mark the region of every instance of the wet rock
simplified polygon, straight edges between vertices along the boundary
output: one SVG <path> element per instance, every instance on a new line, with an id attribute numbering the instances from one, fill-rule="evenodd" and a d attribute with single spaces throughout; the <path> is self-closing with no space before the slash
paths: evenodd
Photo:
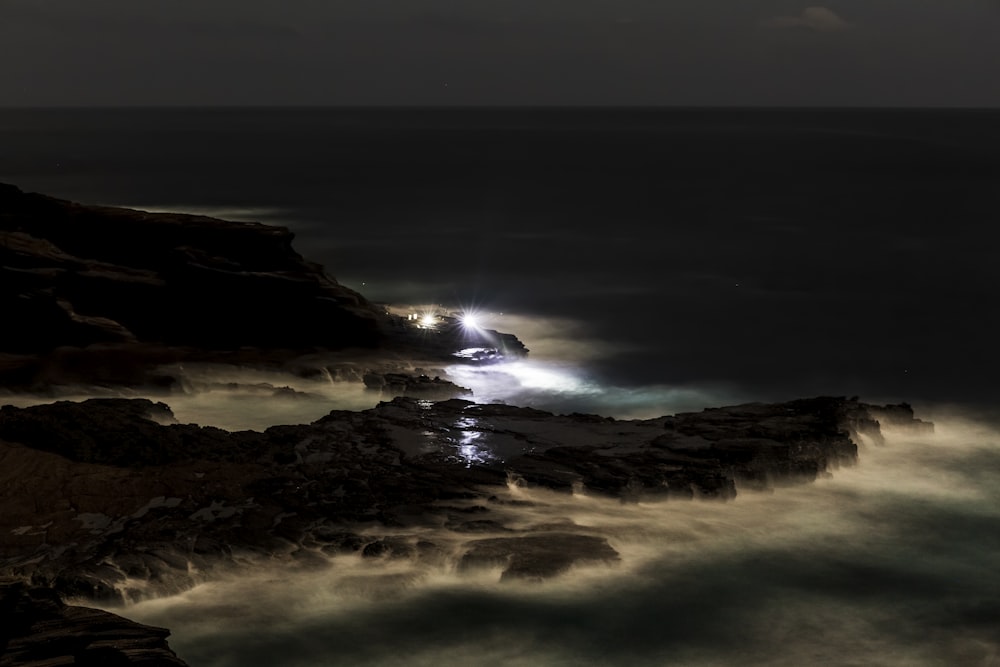
<path id="1" fill-rule="evenodd" d="M 84 607 L 65 605 L 54 591 L 18 583 L 0 585 L 0 636 L 0 667 L 13 667 L 19 665 L 84 665 L 110 667 L 121 665 L 142 665 L 148 667 L 181 667 L 185 665 L 168 646 L 166 639 L 170 634 L 168 630 L 139 624 L 110 613 Z"/>
<path id="2" fill-rule="evenodd" d="M 354 553 L 361 551 L 366 546 L 366 540 L 357 534 L 330 529 L 322 532 L 314 532 L 314 539 L 323 544 L 322 551 L 328 555 Z"/>
<path id="3" fill-rule="evenodd" d="M 233 432 L 170 423 L 168 407 L 145 400 L 107 399 L 0 410 L 0 571 L 0 575 L 32 580 L 66 594 L 105 600 L 159 595 L 183 590 L 211 576 L 214 569 L 263 560 L 301 560 L 305 551 L 330 555 L 359 552 L 368 557 L 414 557 L 420 527 L 446 528 L 460 540 L 489 533 L 521 538 L 507 530 L 507 513 L 522 501 L 498 498 L 497 488 L 513 485 L 606 496 L 626 501 L 733 498 L 738 490 L 805 482 L 857 459 L 856 438 L 880 436 L 877 408 L 843 398 L 818 398 L 771 405 L 751 404 L 648 420 L 606 420 L 557 415 L 528 408 L 478 404 L 458 399 L 437 402 L 398 398 L 361 412 L 335 411 L 312 424 L 274 427 L 264 432 Z M 543 548 L 541 542 L 483 544 L 469 562 L 504 544 L 526 544 L 520 563 Z M 911 412 L 891 407 L 891 414 L 903 426 Z M 127 589 L 126 576 L 146 582 L 141 591 Z M 511 573 L 546 570 L 538 564 L 514 567 Z M 383 528 L 400 537 L 365 538 Z"/>
<path id="4" fill-rule="evenodd" d="M 460 568 L 464 570 L 495 567 L 503 567 L 501 580 L 522 579 L 545 579 L 563 573 L 575 564 L 599 562 L 610 563 L 619 561 L 619 555 L 604 538 L 586 535 L 566 533 L 550 533 L 546 534 L 485 539 L 471 542 L 460 562 Z"/>
<path id="5" fill-rule="evenodd" d="M 472 390 L 436 376 L 432 378 L 426 375 L 418 375 L 390 372 L 385 373 L 369 372 L 364 375 L 363 381 L 367 389 L 379 392 L 387 398 L 403 396 L 431 400 L 441 400 L 469 396 L 473 394 Z"/>
<path id="6" fill-rule="evenodd" d="M 881 426 L 893 429 L 897 429 L 911 433 L 933 433 L 935 424 L 915 418 L 913 408 L 907 402 L 895 405 L 875 406 L 869 406 L 870 417 L 875 420 Z"/>
<path id="7" fill-rule="evenodd" d="M 403 558 L 412 557 L 416 552 L 415 546 L 404 540 L 396 538 L 384 538 L 367 544 L 362 550 L 362 556 L 368 558 L 386 557 L 393 558 Z"/>
<path id="8" fill-rule="evenodd" d="M 500 522 L 492 519 L 485 519 L 481 520 L 463 521 L 448 524 L 448 528 L 454 531 L 462 533 L 497 533 L 510 532 L 510 529 L 505 526 Z"/>

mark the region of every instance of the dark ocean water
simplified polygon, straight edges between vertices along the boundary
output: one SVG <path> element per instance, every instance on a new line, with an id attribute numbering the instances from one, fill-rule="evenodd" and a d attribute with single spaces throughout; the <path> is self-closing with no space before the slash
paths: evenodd
<path id="1" fill-rule="evenodd" d="M 722 398 L 780 398 L 822 393 L 927 403 L 954 402 L 986 408 L 1000 400 L 995 342 L 1000 336 L 1000 262 L 996 262 L 997 215 L 1000 210 L 1000 112 L 974 111 L 250 109 L 0 110 L 0 181 L 82 202 L 200 211 L 287 225 L 296 231 L 299 252 L 324 263 L 332 275 L 376 300 L 397 303 L 439 303 L 526 316 L 545 325 L 527 342 L 544 356 L 585 357 L 586 381 L 618 388 L 633 399 L 647 389 L 653 402 L 678 392 Z"/>
<path id="2" fill-rule="evenodd" d="M 1000 498 L 1000 435 L 993 429 L 943 416 L 947 402 L 984 414 L 998 404 L 1000 263 L 995 260 L 1000 197 L 1000 113 L 948 111 L 811 111 L 59 110 L 0 110 L 0 181 L 78 201 L 201 212 L 287 225 L 297 231 L 299 252 L 323 262 L 338 279 L 379 301 L 475 306 L 525 338 L 537 363 L 510 373 L 524 401 L 622 414 L 654 414 L 740 399 L 770 399 L 822 393 L 908 401 L 940 420 L 936 436 L 891 435 L 887 447 L 863 446 L 860 465 L 809 485 L 763 494 L 742 493 L 733 503 L 625 504 L 594 498 L 533 492 L 512 521 L 525 528 L 570 521 L 607 536 L 623 557 L 619 567 L 580 569 L 543 585 L 500 585 L 495 573 L 473 576 L 402 560 L 339 559 L 326 570 L 250 569 L 175 597 L 133 605 L 125 615 L 173 629 L 172 645 L 194 665 L 778 665 L 1000 665 Z"/>

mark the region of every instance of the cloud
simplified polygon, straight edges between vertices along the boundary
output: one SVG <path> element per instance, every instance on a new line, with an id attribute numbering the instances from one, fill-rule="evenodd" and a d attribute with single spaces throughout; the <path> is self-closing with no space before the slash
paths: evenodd
<path id="1" fill-rule="evenodd" d="M 849 29 L 851 25 L 831 10 L 824 7 L 807 7 L 800 16 L 780 16 L 767 19 L 761 22 L 762 27 L 779 29 L 802 28 L 822 32 L 834 32 Z"/>

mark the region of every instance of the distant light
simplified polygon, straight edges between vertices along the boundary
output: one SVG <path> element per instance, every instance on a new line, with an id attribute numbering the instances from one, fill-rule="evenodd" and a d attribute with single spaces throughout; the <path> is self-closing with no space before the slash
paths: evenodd
<path id="1" fill-rule="evenodd" d="M 478 317 L 474 313 L 468 312 L 463 314 L 458 318 L 464 328 L 476 330 L 480 329 L 480 325 L 478 321 Z"/>
<path id="2" fill-rule="evenodd" d="M 423 326 L 428 327 L 432 326 L 436 323 L 436 319 L 434 315 L 427 313 L 420 318 L 420 322 Z"/>
<path id="3" fill-rule="evenodd" d="M 498 361 L 503 358 L 502 354 L 495 348 L 479 347 L 470 347 L 454 352 L 453 356 L 474 361 Z"/>

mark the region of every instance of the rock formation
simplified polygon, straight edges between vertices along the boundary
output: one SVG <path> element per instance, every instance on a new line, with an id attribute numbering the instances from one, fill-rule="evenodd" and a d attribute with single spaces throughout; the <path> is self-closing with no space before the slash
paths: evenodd
<path id="1" fill-rule="evenodd" d="M 459 569 L 499 568 L 503 579 L 550 578 L 579 563 L 612 563 L 619 557 L 602 534 L 568 522 L 525 525 L 510 520 L 521 500 L 511 499 L 522 487 L 605 496 L 622 500 L 731 499 L 739 491 L 810 480 L 857 459 L 857 441 L 882 439 L 879 420 L 895 429 L 929 429 L 907 406 L 867 406 L 856 399 L 818 398 L 771 405 L 751 404 L 646 420 L 623 421 L 591 415 L 556 415 L 531 408 L 472 403 L 463 388 L 411 369 L 422 360 L 489 363 L 528 352 L 515 336 L 468 326 L 447 315 L 428 328 L 416 327 L 339 284 L 293 251 L 288 229 L 190 216 L 77 205 L 0 185 L 0 359 L 0 388 L 42 389 L 63 383 L 171 386 L 179 381 L 163 368 L 178 362 L 283 364 L 290 373 L 360 381 L 394 399 L 362 412 L 334 411 L 313 423 L 239 432 L 177 423 L 168 405 L 144 399 L 100 399 L 0 410 L 0 579 L 19 583 L 0 586 L 0 665 L 182 665 L 166 646 L 167 631 L 133 624 L 108 613 L 63 605 L 60 597 L 112 604 L 182 591 L 224 568 L 252 568 L 256 561 L 279 562 L 288 567 L 323 567 L 337 554 L 352 553 L 364 558 L 452 559 Z M 277 395 L 295 390 L 260 382 L 254 388 Z M 389 352 L 395 361 L 378 366 L 366 361 Z M 349 350 L 331 361 L 324 353 Z"/>
<path id="2" fill-rule="evenodd" d="M 420 527 L 443 526 L 467 554 L 466 564 L 510 555 L 509 576 L 550 575 L 578 560 L 613 558 L 602 536 L 564 527 L 526 532 L 509 529 L 498 494 L 510 484 L 617 497 L 627 501 L 645 499 L 733 498 L 738 490 L 813 479 L 837 466 L 854 463 L 861 434 L 877 440 L 880 425 L 870 415 L 874 408 L 849 399 L 819 398 L 773 405 L 753 404 L 647 420 L 621 421 L 589 415 L 560 416 L 528 408 L 479 404 L 457 399 L 438 402 L 399 398 L 362 412 L 335 411 L 312 424 L 239 432 L 172 423 L 168 406 L 146 400 L 104 399 L 0 409 L 0 575 L 28 580 L 66 595 L 114 602 L 183 590 L 216 569 L 259 558 L 305 563 L 347 550 L 373 557 L 391 554 L 431 557 L 445 547 L 418 537 Z M 922 425 L 904 405 L 887 408 L 896 421 Z"/>
<path id="3" fill-rule="evenodd" d="M 54 384 L 75 383 L 122 385 L 149 383 L 149 370 L 162 363 L 188 359 L 218 362 L 280 363 L 310 351 L 355 349 L 393 352 L 404 356 L 445 358 L 462 346 L 499 346 L 521 355 L 525 348 L 511 335 L 485 331 L 456 333 L 454 327 L 431 336 L 422 335 L 326 274 L 321 266 L 304 260 L 292 247 L 293 233 L 284 227 L 225 221 L 207 217 L 83 205 L 19 191 L 15 186 L 0 184 L 0 307 L 8 324 L 0 329 L 0 386 L 38 389 Z"/>
<path id="4" fill-rule="evenodd" d="M 363 381 L 367 389 L 378 392 L 385 398 L 400 397 L 426 398 L 431 400 L 457 398 L 472 396 L 471 390 L 436 376 L 432 378 L 425 374 L 416 375 L 404 373 L 385 373 L 369 372 L 363 376 Z"/>
<path id="5" fill-rule="evenodd" d="M 33 587 L 20 583 L 0 584 L 0 661 L 0 667 L 23 667 L 57 665 L 78 665 L 94 667 L 115 667 L 133 665 L 148 667 L 184 667 L 184 663 L 167 646 L 168 630 L 142 625 L 108 612 L 64 604 L 55 591 L 45 588 Z"/>

